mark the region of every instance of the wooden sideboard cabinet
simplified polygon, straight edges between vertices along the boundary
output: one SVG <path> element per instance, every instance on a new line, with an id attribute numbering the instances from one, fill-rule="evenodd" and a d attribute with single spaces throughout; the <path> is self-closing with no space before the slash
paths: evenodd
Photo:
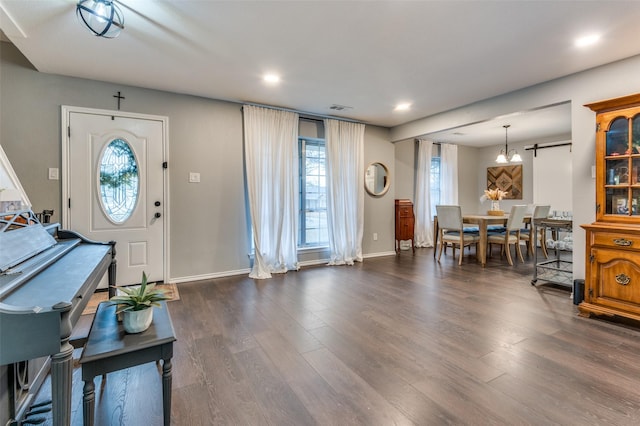
<path id="1" fill-rule="evenodd" d="M 618 315 L 640 321 L 640 226 L 620 226 L 612 224 L 595 224 L 581 226 L 586 230 L 587 254 L 585 284 L 585 299 L 579 306 L 580 313 L 586 316 L 593 314 Z"/>
<path id="2" fill-rule="evenodd" d="M 596 223 L 581 226 L 586 230 L 586 267 L 584 301 L 578 306 L 582 315 L 616 315 L 640 321 L 640 94 L 585 105 L 596 112 Z"/>
<path id="3" fill-rule="evenodd" d="M 411 201 L 407 199 L 395 199 L 395 241 L 396 253 L 399 253 L 400 249 L 400 242 L 404 240 L 410 240 L 413 253 L 415 253 L 414 236 L 414 226 L 415 220 L 413 210 L 413 205 Z"/>

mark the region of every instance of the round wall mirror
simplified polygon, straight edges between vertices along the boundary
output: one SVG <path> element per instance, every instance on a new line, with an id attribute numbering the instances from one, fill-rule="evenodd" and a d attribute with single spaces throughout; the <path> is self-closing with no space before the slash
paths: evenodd
<path id="1" fill-rule="evenodd" d="M 390 184 L 389 170 L 383 163 L 375 162 L 368 166 L 365 172 L 365 188 L 368 193 L 373 196 L 382 196 L 388 191 Z"/>

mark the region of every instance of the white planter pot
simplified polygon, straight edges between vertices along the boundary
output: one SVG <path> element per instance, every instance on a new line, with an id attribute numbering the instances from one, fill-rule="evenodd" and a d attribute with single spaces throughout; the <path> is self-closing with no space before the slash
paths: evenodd
<path id="1" fill-rule="evenodd" d="M 153 308 L 150 308 L 137 311 L 123 311 L 123 325 L 125 332 L 133 334 L 142 332 L 146 330 L 150 325 L 152 321 L 153 315 Z"/>

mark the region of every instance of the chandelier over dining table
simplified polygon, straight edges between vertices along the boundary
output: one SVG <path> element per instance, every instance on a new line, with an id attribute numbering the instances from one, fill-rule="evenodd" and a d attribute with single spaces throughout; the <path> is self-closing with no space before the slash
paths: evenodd
<path id="1" fill-rule="evenodd" d="M 516 149 L 509 150 L 508 145 L 508 129 L 511 125 L 507 124 L 502 126 L 505 128 L 505 146 L 504 150 L 501 150 L 495 161 L 501 164 L 522 162 L 522 159 Z"/>

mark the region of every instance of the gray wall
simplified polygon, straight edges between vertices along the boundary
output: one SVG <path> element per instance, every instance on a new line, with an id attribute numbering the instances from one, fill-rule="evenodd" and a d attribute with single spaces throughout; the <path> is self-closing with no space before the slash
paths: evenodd
<path id="1" fill-rule="evenodd" d="M 240 104 L 110 83 L 39 73 L 12 44 L 3 42 L 0 46 L 0 141 L 36 211 L 51 208 L 55 209 L 54 221 L 61 221 L 61 181 L 47 180 L 48 167 L 61 167 L 60 105 L 114 110 L 116 106 L 114 94 L 120 90 L 126 99 L 122 103 L 122 111 L 169 116 L 169 141 L 170 281 L 201 279 L 248 272 L 250 262 L 244 186 L 242 113 Z M 365 238 L 363 249 L 365 256 L 393 251 L 393 179 L 390 192 L 382 198 L 365 197 Z M 373 126 L 365 126 L 365 162 L 382 161 L 389 167 L 393 176 L 393 146 L 389 142 L 389 130 Z M 326 257 L 324 253 L 311 253 L 301 256 L 301 262 L 313 262 Z M 200 172 L 201 184 L 188 183 L 189 172 Z M 367 241 L 374 231 L 378 233 L 378 242 Z"/>
<path id="2" fill-rule="evenodd" d="M 486 168 L 496 166 L 495 159 L 499 151 L 505 147 L 501 144 L 493 146 L 478 148 L 459 145 L 458 150 L 458 201 L 464 213 L 478 213 L 489 209 L 489 201 L 481 202 L 480 198 L 486 188 Z M 547 138 L 539 140 L 532 139 L 518 143 L 511 143 L 510 148 L 516 149 L 520 154 L 523 160 L 523 198 L 518 200 L 502 200 L 501 205 L 503 210 L 508 211 L 512 205 L 533 203 L 533 151 L 526 151 L 524 147 L 539 143 L 550 143 L 560 141 L 564 142 L 570 139 L 570 135 L 564 135 L 556 140 Z M 414 148 L 414 138 L 395 142 L 396 167 L 399 172 L 398 192 L 405 198 L 413 198 L 414 191 L 415 161 L 416 152 Z M 566 195 L 571 198 L 571 193 Z"/>
<path id="3" fill-rule="evenodd" d="M 368 257 L 387 254 L 394 254 L 395 241 L 394 214 L 394 199 L 397 191 L 396 174 L 394 159 L 394 146 L 389 141 L 389 131 L 384 128 L 372 126 L 366 126 L 365 133 L 364 163 L 365 167 L 374 162 L 379 162 L 384 164 L 388 167 L 390 176 L 390 187 L 388 192 L 382 196 L 376 198 L 365 192 L 364 209 L 363 256 Z M 373 233 L 378 233 L 378 241 L 373 241 Z"/>
<path id="4" fill-rule="evenodd" d="M 412 138 L 394 144 L 396 176 L 396 198 L 401 199 L 409 199 L 414 201 L 415 164 L 416 152 L 416 147 L 414 139 Z"/>
<path id="5" fill-rule="evenodd" d="M 579 224 L 590 223 L 595 220 L 595 182 L 591 177 L 591 168 L 595 163 L 595 113 L 582 105 L 600 100 L 618 97 L 640 92 L 640 55 L 617 62 L 483 101 L 464 107 L 419 120 L 391 129 L 391 141 L 399 141 L 474 122 L 479 122 L 510 113 L 529 110 L 539 107 L 571 100 L 572 177 L 572 200 L 574 224 L 573 237 L 574 241 L 573 264 L 574 278 L 584 278 L 585 235 Z"/>

